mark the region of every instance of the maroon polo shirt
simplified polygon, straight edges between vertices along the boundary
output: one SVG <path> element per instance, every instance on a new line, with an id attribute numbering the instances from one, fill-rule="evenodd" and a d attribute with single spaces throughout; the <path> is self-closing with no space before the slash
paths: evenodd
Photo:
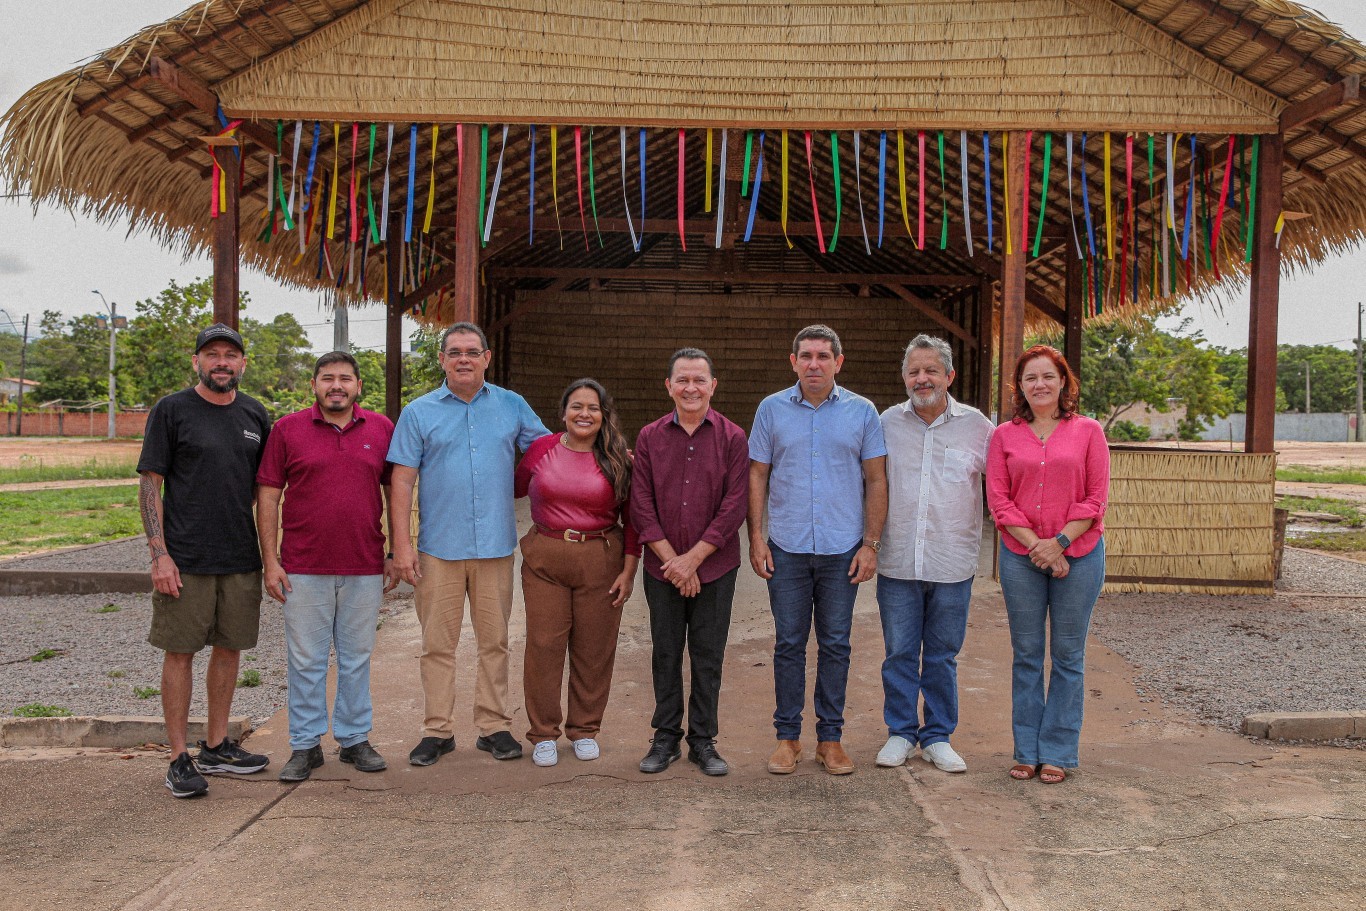
<path id="1" fill-rule="evenodd" d="M 697 568 L 701 583 L 710 583 L 740 565 L 739 529 L 747 512 L 749 456 L 745 431 L 716 411 L 711 409 L 691 436 L 678 423 L 675 411 L 644 427 L 637 436 L 630 504 L 632 521 L 643 544 L 667 539 L 679 555 L 704 540 L 718 549 Z M 646 571 L 662 581 L 661 561 L 647 545 L 643 554 Z"/>
<path id="2" fill-rule="evenodd" d="M 383 503 L 381 486 L 389 483 L 391 470 L 385 460 L 394 426 L 387 417 L 355 406 L 352 421 L 342 429 L 326 421 L 317 402 L 312 407 L 288 415 L 277 421 L 263 453 L 256 480 L 259 485 L 283 489 L 281 563 L 287 573 L 327 575 L 381 575 L 385 558 L 385 538 L 382 525 Z"/>

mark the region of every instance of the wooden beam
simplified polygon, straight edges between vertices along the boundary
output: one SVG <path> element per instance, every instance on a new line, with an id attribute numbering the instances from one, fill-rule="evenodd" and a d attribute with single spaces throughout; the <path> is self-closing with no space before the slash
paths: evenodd
<path id="1" fill-rule="evenodd" d="M 447 263 L 431 274 L 423 284 L 403 296 L 402 305 L 406 311 L 448 285 L 455 279 L 455 265 Z"/>
<path id="2" fill-rule="evenodd" d="M 393 230 L 388 233 L 385 246 L 386 292 L 386 323 L 385 374 L 386 380 L 385 413 L 392 421 L 397 422 L 401 409 L 402 363 L 403 357 L 401 331 L 402 318 L 406 310 L 402 300 L 401 287 L 403 244 L 400 231 Z"/>
<path id="3" fill-rule="evenodd" d="M 887 285 L 888 289 L 902 300 L 910 304 L 917 311 L 943 328 L 970 348 L 974 348 L 977 343 L 976 338 L 947 315 L 912 293 L 903 286 L 895 285 Z M 973 285 L 977 283 L 975 279 Z"/>
<path id="4" fill-rule="evenodd" d="M 976 388 L 976 407 L 985 414 L 991 414 L 993 355 L 995 348 L 993 344 L 994 296 L 994 281 L 986 276 L 982 276 L 979 283 L 977 308 Z"/>
<path id="5" fill-rule="evenodd" d="M 1081 371 L 1084 305 L 1085 296 L 1084 277 L 1081 261 L 1069 253 L 1066 257 L 1065 293 L 1066 297 L 1066 321 L 1064 325 L 1064 355 L 1073 371 L 1080 377 Z"/>
<path id="6" fill-rule="evenodd" d="M 1023 349 L 1025 307 L 1027 298 L 1026 246 L 1022 238 L 1018 238 L 1012 250 L 1003 255 L 1001 267 L 1000 370 L 997 394 L 997 423 L 1003 423 L 1012 414 L 1013 373 L 1015 363 Z M 1024 185 L 1024 154 L 1026 147 L 1026 134 L 1013 131 L 1010 135 L 1010 148 L 1005 165 L 1011 178 L 1010 185 L 1017 188 Z M 1021 226 L 1024 222 L 1019 193 L 1005 196 L 1004 202 L 1010 223 Z"/>
<path id="7" fill-rule="evenodd" d="M 149 71 L 153 78 L 190 105 L 209 116 L 215 124 L 220 100 L 209 86 L 192 73 L 179 67 L 164 58 L 154 56 L 149 59 Z M 246 120 L 238 128 L 238 132 L 269 151 L 275 151 L 275 135 L 261 124 Z"/>
<path id="8" fill-rule="evenodd" d="M 1258 167 L 1256 209 L 1254 216 L 1254 255 L 1251 275 L 1245 452 L 1274 452 L 1280 262 L 1280 251 L 1276 242 L 1275 225 L 1282 210 L 1282 186 L 1281 179 L 1283 139 L 1279 134 L 1262 136 Z"/>
<path id="9" fill-rule="evenodd" d="M 454 312 L 453 322 L 476 322 L 478 318 L 480 295 L 479 280 L 480 252 L 478 216 L 479 200 L 479 175 L 477 166 L 461 169 L 457 189 L 456 231 L 453 255 L 452 303 Z M 464 148 L 476 150 L 478 141 L 477 128 L 469 123 L 459 127 L 463 132 Z"/>
<path id="10" fill-rule="evenodd" d="M 489 266 L 486 272 L 491 279 L 585 279 L 675 282 L 723 282 L 735 284 L 824 285 L 866 284 L 888 286 L 970 287 L 977 284 L 978 277 L 971 275 L 880 273 L 778 272 L 714 272 L 701 269 L 657 268 L 580 268 L 509 266 Z"/>
<path id="11" fill-rule="evenodd" d="M 1357 74 L 1353 74 L 1306 99 L 1291 104 L 1282 111 L 1279 120 L 1279 129 L 1282 134 L 1311 121 L 1348 103 L 1359 99 L 1361 77 Z"/>
<path id="12" fill-rule="evenodd" d="M 1184 0 L 1173 9 L 1182 7 L 1198 9 L 1208 17 L 1228 26 L 1232 32 L 1261 46 L 1270 52 L 1295 64 L 1300 69 L 1328 82 L 1334 82 L 1342 77 L 1337 71 L 1318 62 L 1308 55 L 1297 51 L 1283 39 L 1266 32 L 1261 26 L 1240 14 L 1226 8 L 1213 0 Z M 1132 10 L 1116 3 L 1126 13 L 1133 15 Z M 1249 77 L 1238 76 L 1244 80 Z M 1194 48 L 1202 53 L 1202 49 Z"/>
<path id="13" fill-rule="evenodd" d="M 234 166 L 228 173 L 224 185 L 226 189 L 218 217 L 213 220 L 213 304 L 214 320 L 238 329 L 240 277 L 240 234 L 238 169 Z M 236 160 L 227 149 L 218 152 L 231 161 Z"/>

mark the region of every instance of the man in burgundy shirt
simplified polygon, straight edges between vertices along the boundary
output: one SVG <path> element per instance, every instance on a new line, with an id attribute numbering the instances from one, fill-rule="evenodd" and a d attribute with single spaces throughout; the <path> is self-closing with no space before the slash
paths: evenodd
<path id="1" fill-rule="evenodd" d="M 688 708 L 689 759 L 708 775 L 725 775 L 730 769 L 716 750 L 718 696 L 737 573 L 741 558 L 738 532 L 747 512 L 749 450 L 744 430 L 709 407 L 717 385 L 709 355 L 696 348 L 682 348 L 672 355 L 665 387 L 676 409 L 642 429 L 637 438 L 630 505 L 632 522 L 645 549 L 645 592 L 650 611 L 653 646 L 652 665 L 656 707 L 652 722 L 655 732 L 650 750 L 640 763 L 642 773 L 661 772 L 681 756 L 683 708 L 682 665 L 685 640 L 691 661 L 691 690 Z"/>
<path id="2" fill-rule="evenodd" d="M 257 475 L 257 524 L 267 593 L 284 606 L 289 691 L 288 706 L 291 757 L 278 777 L 283 781 L 303 781 L 324 762 L 320 741 L 328 729 L 327 676 L 330 651 L 336 648 L 337 683 L 331 726 L 340 748 L 339 759 L 365 773 L 386 769 L 385 761 L 369 742 L 371 725 L 370 664 L 382 595 L 399 580 L 386 553 L 381 519 L 390 478 L 385 458 L 394 429 L 390 419 L 356 405 L 361 389 L 357 361 L 348 353 L 335 351 L 319 357 L 311 384 L 317 401 L 310 408 L 282 417 L 268 441 Z M 286 487 L 282 546 L 277 550 L 281 496 Z"/>

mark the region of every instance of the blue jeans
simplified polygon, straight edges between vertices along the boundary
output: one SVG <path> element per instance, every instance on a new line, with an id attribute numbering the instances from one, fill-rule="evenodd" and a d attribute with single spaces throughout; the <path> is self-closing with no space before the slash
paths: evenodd
<path id="1" fill-rule="evenodd" d="M 1079 765 L 1079 738 L 1083 719 L 1085 646 L 1092 612 L 1105 576 L 1105 550 L 1103 538 L 1087 556 L 1069 559 L 1070 572 L 1063 580 L 1033 566 L 1028 557 L 1017 554 L 1000 545 L 1000 579 L 1009 621 L 1014 656 L 1012 682 L 1012 713 L 1015 762 L 1027 765 L 1048 764 L 1069 769 Z M 1053 666 L 1045 695 L 1043 668 L 1046 645 Z"/>
<path id="2" fill-rule="evenodd" d="M 337 654 L 337 682 L 332 717 L 333 736 L 343 748 L 367 740 L 371 729 L 370 662 L 376 636 L 377 619 L 383 592 L 383 575 L 351 576 L 292 574 L 288 577 L 292 586 L 283 609 L 287 648 L 289 737 L 291 750 L 308 749 L 319 744 L 328 729 L 327 676 L 330 652 L 334 646 Z"/>
<path id="3" fill-rule="evenodd" d="M 877 598 L 881 617 L 886 656 L 881 668 L 884 693 L 884 719 L 890 735 L 899 736 L 922 747 L 949 740 L 958 722 L 956 659 L 965 639 L 973 577 L 951 584 L 898 579 L 877 575 Z M 924 697 L 924 725 L 919 724 L 918 703 Z"/>
<path id="4" fill-rule="evenodd" d="M 818 647 L 817 671 L 814 697 L 818 741 L 840 741 L 849 664 L 852 615 L 858 587 L 850 582 L 849 567 L 861 544 L 840 555 L 797 554 L 784 551 L 770 541 L 774 571 L 768 582 L 771 609 L 775 623 L 774 674 L 776 707 L 773 721 L 780 740 L 800 740 L 805 693 L 807 643 L 814 623 Z"/>

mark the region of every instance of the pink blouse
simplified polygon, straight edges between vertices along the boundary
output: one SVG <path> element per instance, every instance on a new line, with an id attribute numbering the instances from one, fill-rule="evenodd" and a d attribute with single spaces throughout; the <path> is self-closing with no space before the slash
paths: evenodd
<path id="1" fill-rule="evenodd" d="M 625 503 L 617 503 L 611 486 L 599 468 L 592 452 L 580 452 L 569 449 L 560 443 L 561 434 L 555 433 L 539 438 L 530 446 L 515 472 L 515 497 L 529 496 L 532 519 L 538 526 L 551 531 L 573 530 L 591 532 L 613 528 L 620 521 L 625 527 L 625 553 L 639 555 L 641 550 L 635 529 L 627 520 Z"/>
<path id="2" fill-rule="evenodd" d="M 1029 550 L 1005 529 L 1009 526 L 1032 528 L 1039 537 L 1055 537 L 1071 520 L 1092 519 L 1094 524 L 1063 552 L 1070 557 L 1081 557 L 1091 552 L 1103 533 L 1103 517 L 1107 503 L 1110 471 L 1109 449 L 1100 423 L 1078 414 L 1060 422 L 1045 444 L 1040 442 L 1028 423 L 1012 420 L 995 428 L 988 450 L 986 484 L 988 507 L 1005 544 L 1012 552 L 1023 555 Z"/>

